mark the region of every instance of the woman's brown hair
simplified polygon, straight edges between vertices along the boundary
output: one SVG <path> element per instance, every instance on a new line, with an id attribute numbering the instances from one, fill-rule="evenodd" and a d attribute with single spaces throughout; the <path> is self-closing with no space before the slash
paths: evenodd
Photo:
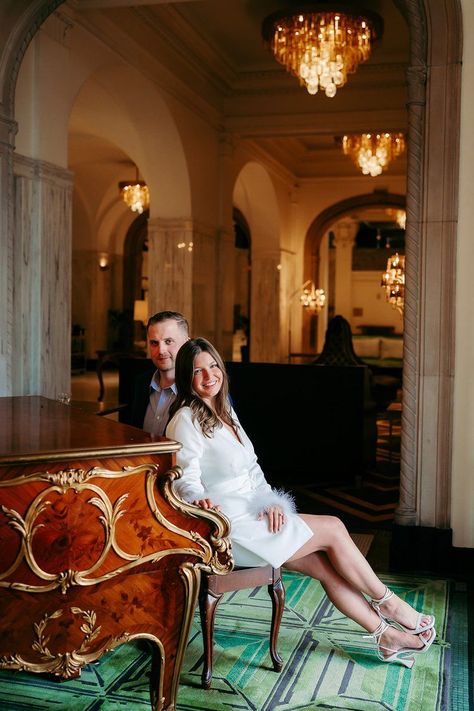
<path id="1" fill-rule="evenodd" d="M 222 426 L 221 420 L 232 427 L 236 427 L 236 422 L 232 419 L 229 400 L 228 379 L 223 360 L 212 344 L 204 338 L 197 338 L 189 340 L 182 345 L 178 352 L 175 367 L 175 379 L 177 390 L 177 397 L 170 409 L 170 418 L 182 407 L 189 406 L 193 414 L 193 419 L 197 420 L 205 436 L 212 437 L 216 428 Z M 194 362 L 197 355 L 202 352 L 207 352 L 214 359 L 222 373 L 222 383 L 219 393 L 215 396 L 214 411 L 197 395 L 192 386 L 194 374 Z"/>

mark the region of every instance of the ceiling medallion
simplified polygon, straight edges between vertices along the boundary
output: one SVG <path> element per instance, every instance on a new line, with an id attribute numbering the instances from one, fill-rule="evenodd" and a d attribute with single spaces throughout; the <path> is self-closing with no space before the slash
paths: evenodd
<path id="1" fill-rule="evenodd" d="M 360 63 L 370 58 L 372 43 L 383 34 L 383 23 L 380 17 L 374 13 L 360 8 L 355 4 L 301 2 L 285 11 L 275 12 L 264 20 L 262 26 L 262 34 L 266 44 L 274 54 L 276 60 L 298 79 L 310 94 L 316 94 L 321 88 L 329 98 L 335 97 L 338 88 L 346 83 L 348 74 L 356 71 Z"/>

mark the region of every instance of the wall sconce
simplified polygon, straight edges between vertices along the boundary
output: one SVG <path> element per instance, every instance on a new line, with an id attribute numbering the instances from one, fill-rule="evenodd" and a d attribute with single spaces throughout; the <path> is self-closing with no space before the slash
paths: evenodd
<path id="1" fill-rule="evenodd" d="M 291 323 L 292 313 L 291 305 L 295 297 L 299 295 L 301 306 L 305 309 L 309 310 L 315 314 L 319 314 L 326 304 L 326 295 L 323 289 L 316 288 L 313 280 L 307 280 L 296 290 L 289 296 L 288 303 L 288 362 L 291 363 L 292 354 L 291 350 L 292 338 L 292 327 Z"/>
<path id="2" fill-rule="evenodd" d="M 104 252 L 100 252 L 102 253 L 99 253 L 99 259 L 98 261 L 99 265 L 99 269 L 102 271 L 108 270 L 110 267 L 109 261 L 109 257 L 108 253 Z"/>

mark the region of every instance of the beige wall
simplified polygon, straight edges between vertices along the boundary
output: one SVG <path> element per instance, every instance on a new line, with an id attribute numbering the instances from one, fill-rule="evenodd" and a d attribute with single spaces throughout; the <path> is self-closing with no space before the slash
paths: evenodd
<path id="1" fill-rule="evenodd" d="M 462 81 L 459 215 L 457 245 L 455 361 L 454 420 L 451 520 L 455 546 L 474 547 L 474 301 L 473 278 L 474 252 L 474 137 L 472 129 L 474 121 L 474 5 L 472 0 L 462 0 L 463 20 L 463 58 Z"/>
<path id="2" fill-rule="evenodd" d="M 358 308 L 363 310 L 362 316 L 356 316 L 352 315 L 350 320 L 353 332 L 357 333 L 357 327 L 361 325 L 376 325 L 393 326 L 395 334 L 403 332 L 403 319 L 400 313 L 386 302 L 385 294 L 381 286 L 381 272 L 367 271 L 352 271 L 352 309 Z"/>

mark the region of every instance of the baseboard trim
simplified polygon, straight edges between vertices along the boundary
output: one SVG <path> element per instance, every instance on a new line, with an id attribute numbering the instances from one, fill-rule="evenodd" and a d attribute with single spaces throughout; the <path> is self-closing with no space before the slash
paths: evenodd
<path id="1" fill-rule="evenodd" d="M 474 581 L 474 548 L 460 548 L 452 545 L 452 529 L 440 529 L 428 527 L 412 526 L 402 526 L 394 524 L 392 530 L 392 538 L 390 550 L 390 563 L 391 569 L 397 572 L 411 572 L 415 571 L 428 574 L 435 574 L 467 580 Z"/>

